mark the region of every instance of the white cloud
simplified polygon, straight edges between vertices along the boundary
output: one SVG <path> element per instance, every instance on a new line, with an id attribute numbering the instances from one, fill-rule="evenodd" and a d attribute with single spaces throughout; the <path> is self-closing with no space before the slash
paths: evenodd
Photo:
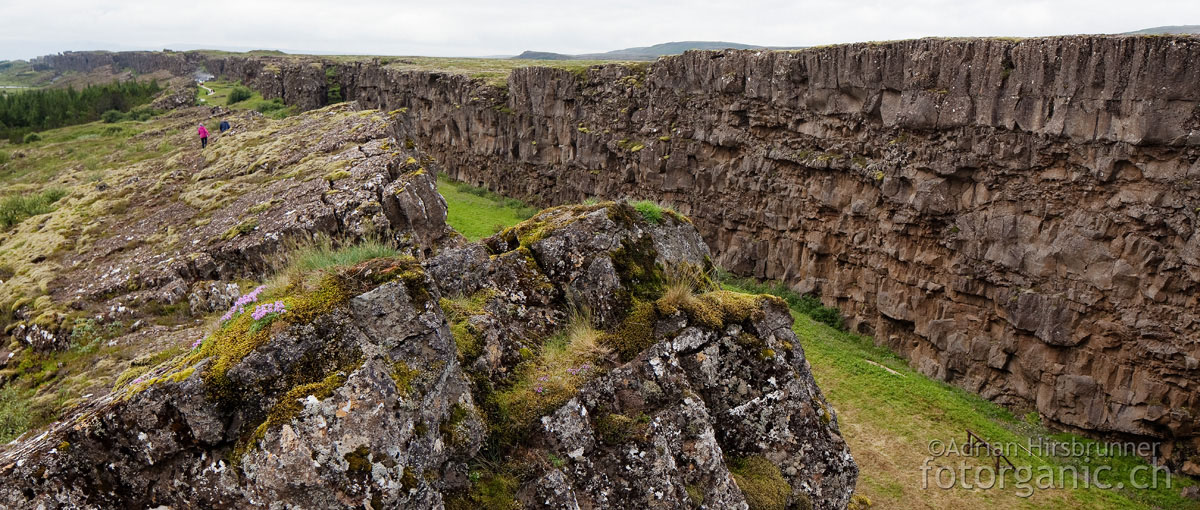
<path id="1" fill-rule="evenodd" d="M 117 2 L 73 0 L 40 0 L 5 4 L 0 22 L 0 59 L 25 58 L 68 49 L 151 49 L 195 47 L 267 48 L 332 53 L 451 56 L 513 54 L 528 49 L 574 53 L 594 52 L 680 40 L 719 40 L 768 45 L 797 46 L 929 36 L 1023 36 L 1120 32 L 1161 25 L 1200 23 L 1200 2 L 1171 0 L 1154 1 L 1070 0 L 858 0 L 852 1 L 782 0 L 610 1 L 605 3 L 538 0 L 524 2 L 343 0 L 339 2 L 304 0 L 210 0 L 206 2 L 149 1 Z"/>

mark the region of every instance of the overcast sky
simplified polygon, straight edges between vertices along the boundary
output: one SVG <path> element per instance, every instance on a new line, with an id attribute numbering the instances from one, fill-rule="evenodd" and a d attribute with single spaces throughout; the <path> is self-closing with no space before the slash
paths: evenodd
<path id="1" fill-rule="evenodd" d="M 565 0 L 378 1 L 374 0 L 225 0 L 191 1 L 5 0 L 0 5 L 0 59 L 23 59 L 64 50 L 125 49 L 261 48 L 326 53 L 451 56 L 513 55 L 529 49 L 567 53 L 595 52 L 681 40 L 714 40 L 762 45 L 797 46 L 935 36 L 1031 36 L 1088 33 L 1116 33 L 1163 25 L 1200 24 L 1200 0 L 1090 0 L 1086 1 L 980 0 L 741 0 L 572 2 Z"/>

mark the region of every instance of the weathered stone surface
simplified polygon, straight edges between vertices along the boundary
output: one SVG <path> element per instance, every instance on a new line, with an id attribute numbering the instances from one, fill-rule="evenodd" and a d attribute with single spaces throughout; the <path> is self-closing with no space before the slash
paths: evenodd
<path id="1" fill-rule="evenodd" d="M 338 273 L 336 288 L 354 291 L 309 319 L 271 324 L 267 339 L 217 373 L 223 354 L 157 369 L 130 389 L 89 403 L 70 419 L 0 451 L 0 504 L 10 507 L 81 508 L 145 507 L 232 508 L 441 508 L 469 501 L 478 455 L 486 446 L 520 464 L 525 473 L 512 495 L 528 508 L 683 507 L 703 501 L 711 508 L 748 508 L 731 463 L 745 458 L 769 463 L 791 504 L 822 509 L 845 508 L 858 473 L 839 431 L 835 414 L 816 387 L 792 327 L 787 305 L 774 297 L 720 294 L 719 308 L 662 310 L 663 267 L 708 263 L 708 252 L 691 223 L 672 214 L 652 224 L 626 203 L 552 208 L 477 245 L 453 239 L 423 266 L 410 256 L 375 259 Z M 587 371 L 594 374 L 565 404 L 550 406 L 526 424 L 496 414 L 492 395 L 511 386 L 529 357 L 561 333 L 571 310 L 596 309 L 595 323 L 615 332 L 635 321 L 630 307 L 653 311 L 644 327 L 648 334 L 628 337 L 638 349 L 628 358 L 602 354 Z M 193 301 L 209 306 L 224 296 L 220 283 L 196 283 Z M 477 310 L 464 313 L 442 295 L 481 297 Z M 465 322 L 481 344 L 475 350 L 450 331 Z M 530 430 L 519 442 L 494 444 L 510 434 L 503 426 Z M 562 458 L 558 467 L 536 459 Z"/>

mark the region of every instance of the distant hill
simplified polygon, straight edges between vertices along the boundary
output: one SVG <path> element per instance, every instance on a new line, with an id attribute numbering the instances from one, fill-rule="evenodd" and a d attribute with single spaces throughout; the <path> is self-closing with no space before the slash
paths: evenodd
<path id="1" fill-rule="evenodd" d="M 1177 34 L 1200 34 L 1200 25 L 1180 25 L 1176 26 L 1166 26 L 1154 27 L 1126 33 L 1131 35 L 1135 34 L 1154 35 Z"/>
<path id="2" fill-rule="evenodd" d="M 520 59 L 551 60 L 653 60 L 661 56 L 680 54 L 687 50 L 700 49 L 708 50 L 719 49 L 795 49 L 799 47 L 772 47 L 720 41 L 681 41 L 657 44 L 652 46 L 627 48 L 601 53 L 579 54 L 567 54 L 539 51 L 526 51 L 513 58 Z"/>

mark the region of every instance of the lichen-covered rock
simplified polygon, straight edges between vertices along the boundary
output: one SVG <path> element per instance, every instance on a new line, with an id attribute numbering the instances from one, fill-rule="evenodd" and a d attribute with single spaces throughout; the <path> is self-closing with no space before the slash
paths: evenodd
<path id="1" fill-rule="evenodd" d="M 154 369 L 115 394 L 90 403 L 69 420 L 0 451 L 0 506 L 55 508 L 169 507 L 174 508 L 621 508 L 639 506 L 662 508 L 844 508 L 858 472 L 838 432 L 836 417 L 817 389 L 793 332 L 787 306 L 775 298 L 715 290 L 700 280 L 693 292 L 664 292 L 675 283 L 666 268 L 707 264 L 707 252 L 689 221 L 669 215 L 662 223 L 648 222 L 626 203 L 554 208 L 479 244 L 450 244 L 423 263 L 410 256 L 375 259 L 335 272 L 290 300 L 289 313 L 256 330 L 245 316 L 222 327 L 192 353 Z"/>
<path id="2" fill-rule="evenodd" d="M 742 508 L 758 494 L 745 494 L 735 481 L 736 465 L 761 457 L 788 483 L 783 503 L 810 502 L 814 509 L 844 508 L 850 499 L 858 471 L 837 429 L 836 417 L 814 382 L 794 333 L 786 304 L 762 297 L 755 312 L 761 315 L 744 326 L 731 325 L 721 331 L 691 325 L 672 335 L 656 335 L 657 342 L 630 362 L 592 382 L 563 407 L 540 420 L 540 437 L 550 451 L 566 462 L 557 475 L 539 479 L 537 488 L 552 487 L 591 508 L 684 508 L 704 505 L 709 508 Z"/>

